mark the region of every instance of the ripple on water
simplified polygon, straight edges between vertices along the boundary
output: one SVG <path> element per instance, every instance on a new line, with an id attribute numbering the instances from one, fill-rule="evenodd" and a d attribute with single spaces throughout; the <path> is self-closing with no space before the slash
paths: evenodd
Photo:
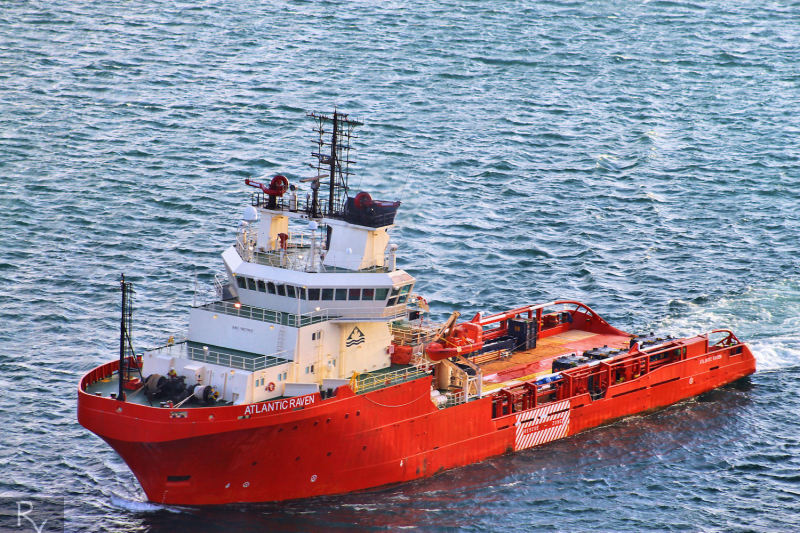
<path id="1" fill-rule="evenodd" d="M 243 531 L 328 528 L 508 530 L 695 530 L 794 530 L 800 445 L 795 429 L 798 404 L 800 270 L 796 134 L 799 130 L 797 5 L 660 0 L 622 7 L 613 2 L 513 5 L 499 2 L 396 5 L 361 1 L 347 11 L 327 2 L 279 6 L 250 0 L 191 6 L 157 2 L 131 7 L 56 1 L 45 6 L 17 3 L 6 5 L 0 19 L 0 185 L 0 387 L 3 391 L 2 494 L 67 493 L 69 531 L 227 529 Z M 402 486 L 310 501 L 203 509 L 178 509 L 148 504 L 129 470 L 106 444 L 76 425 L 74 390 L 80 375 L 114 352 L 118 275 L 124 271 L 137 287 L 135 345 L 154 346 L 185 327 L 194 270 L 203 282 L 222 269 L 218 255 L 234 234 L 248 192 L 241 179 L 282 172 L 293 179 L 309 176 L 312 133 L 304 112 L 336 106 L 366 121 L 358 135 L 353 189 L 404 200 L 392 238 L 401 244 L 400 263 L 415 275 L 436 316 L 497 310 L 526 301 L 580 298 L 623 329 L 685 335 L 727 326 L 750 343 L 760 368 L 746 390 L 728 389 L 650 415 L 630 418 L 535 450 L 502 457 Z"/>

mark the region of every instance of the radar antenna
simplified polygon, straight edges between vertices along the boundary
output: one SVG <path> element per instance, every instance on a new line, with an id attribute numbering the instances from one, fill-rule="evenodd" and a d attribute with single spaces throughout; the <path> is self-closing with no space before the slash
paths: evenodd
<path id="1" fill-rule="evenodd" d="M 315 218 L 320 217 L 323 213 L 327 216 L 332 217 L 342 216 L 347 198 L 349 177 L 354 173 L 349 168 L 356 163 L 350 159 L 351 144 L 350 139 L 358 137 L 353 133 L 354 127 L 364 124 L 356 120 L 350 119 L 348 114 L 342 113 L 335 110 L 332 114 L 325 114 L 314 112 L 307 114 L 317 121 L 317 126 L 313 130 L 318 133 L 318 138 L 314 141 L 317 146 L 317 151 L 311 154 L 316 160 L 316 166 L 317 174 L 316 178 L 311 178 L 313 195 L 310 217 Z M 325 211 L 320 209 L 318 194 L 320 182 L 323 177 L 329 177 L 328 205 Z"/>

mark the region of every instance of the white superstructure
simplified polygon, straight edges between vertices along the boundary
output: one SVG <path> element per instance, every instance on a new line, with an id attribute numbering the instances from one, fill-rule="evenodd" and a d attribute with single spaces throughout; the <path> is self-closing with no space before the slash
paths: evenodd
<path id="1" fill-rule="evenodd" d="M 187 341 L 144 352 L 142 373 L 146 376 L 153 374 L 186 376 L 186 382 L 212 386 L 219 393 L 219 400 L 240 404 L 334 388 L 356 374 L 390 367 L 391 321 L 407 317 L 407 308 L 415 279 L 406 272 L 395 268 L 395 245 L 390 245 L 388 231 L 392 223 L 398 203 L 382 203 L 392 215 L 377 214 L 366 206 L 354 207 L 350 198 L 349 211 L 315 218 L 311 209 L 293 210 L 284 203 L 256 194 L 245 213 L 236 241 L 222 255 L 228 279 L 217 284 L 217 300 L 191 308 Z"/>

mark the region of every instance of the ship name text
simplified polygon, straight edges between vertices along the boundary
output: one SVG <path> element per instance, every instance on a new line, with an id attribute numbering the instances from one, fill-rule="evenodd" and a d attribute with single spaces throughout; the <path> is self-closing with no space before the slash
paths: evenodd
<path id="1" fill-rule="evenodd" d="M 247 415 L 278 412 L 308 406 L 313 404 L 315 400 L 315 395 L 309 395 L 262 403 L 251 404 L 246 407 L 244 414 Z"/>
<path id="2" fill-rule="evenodd" d="M 722 358 L 722 354 L 717 354 L 717 355 L 706 357 L 698 361 L 699 364 L 704 364 L 721 359 Z"/>

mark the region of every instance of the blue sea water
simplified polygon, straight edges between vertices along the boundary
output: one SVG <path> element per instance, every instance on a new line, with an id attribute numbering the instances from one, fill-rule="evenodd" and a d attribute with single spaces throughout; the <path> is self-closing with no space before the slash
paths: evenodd
<path id="1" fill-rule="evenodd" d="M 794 531 L 800 523 L 800 82 L 800 2 L 655 1 L 517 2 L 452 0 L 440 2 L 229 1 L 132 3 L 0 0 L 0 421 L 0 495 L 64 495 L 68 531 L 464 530 L 469 531 L 589 530 Z M 137 289 L 134 339 L 138 349 L 162 343 L 185 328 L 196 277 L 205 285 L 222 266 L 219 253 L 231 242 L 248 195 L 243 179 L 280 172 L 293 179 L 310 175 L 312 125 L 304 113 L 336 107 L 365 121 L 356 143 L 354 189 L 403 202 L 393 235 L 400 248 L 400 266 L 411 272 L 438 317 L 455 308 L 465 313 L 562 298 L 581 299 L 622 329 L 686 335 L 726 326 L 751 343 L 760 367 L 748 387 L 726 388 L 650 415 L 631 418 L 529 451 L 497 458 L 415 482 L 356 494 L 285 503 L 203 508 L 164 507 L 147 503 L 133 476 L 114 451 L 76 423 L 76 383 L 84 372 L 116 355 L 118 314 L 117 278 L 123 271 Z"/>

